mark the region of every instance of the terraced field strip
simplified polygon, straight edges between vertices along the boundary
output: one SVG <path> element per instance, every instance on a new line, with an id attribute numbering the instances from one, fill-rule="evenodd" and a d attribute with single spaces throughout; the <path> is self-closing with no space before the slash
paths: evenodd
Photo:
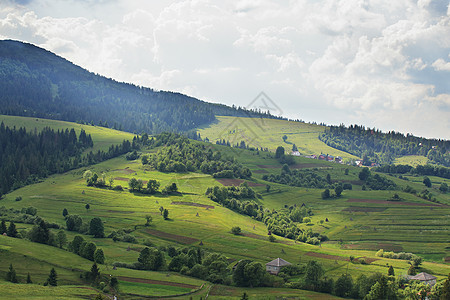
<path id="1" fill-rule="evenodd" d="M 178 235 L 165 232 L 152 229 L 148 229 L 145 231 L 151 235 L 159 237 L 159 238 L 171 240 L 182 244 L 192 244 L 198 242 L 199 242 L 199 240 L 194 238 Z"/>
<path id="2" fill-rule="evenodd" d="M 192 206 L 204 208 L 209 209 L 214 209 L 215 207 L 211 205 L 207 205 L 198 203 L 190 202 L 178 201 L 174 201 L 170 203 L 173 205 L 181 205 Z"/>
<path id="3" fill-rule="evenodd" d="M 431 206 L 440 207 L 445 206 L 446 208 L 446 205 L 431 203 L 418 203 L 412 202 L 392 201 L 383 200 L 371 199 L 358 199 L 352 198 L 347 200 L 347 202 L 368 203 L 376 204 L 391 205 L 395 205 L 416 206 Z"/>
<path id="4" fill-rule="evenodd" d="M 263 184 L 255 183 L 253 182 L 245 181 L 242 179 L 241 179 L 222 178 L 219 179 L 215 179 L 223 185 L 226 186 L 238 186 L 244 182 L 247 182 L 248 186 L 252 187 L 261 186 L 266 186 Z"/>
<path id="5" fill-rule="evenodd" d="M 160 285 L 164 285 L 178 287 L 186 288 L 190 289 L 194 289 L 198 288 L 197 286 L 183 283 L 172 282 L 166 281 L 155 280 L 139 278 L 136 278 L 121 276 L 116 277 L 120 280 L 130 282 L 144 283 L 149 284 Z"/>

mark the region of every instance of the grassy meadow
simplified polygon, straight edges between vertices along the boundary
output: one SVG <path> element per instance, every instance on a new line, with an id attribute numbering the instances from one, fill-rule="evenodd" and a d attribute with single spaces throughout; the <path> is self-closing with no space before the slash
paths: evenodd
<path id="1" fill-rule="evenodd" d="M 193 291 L 194 298 L 207 295 L 213 299 L 236 299 L 246 291 L 250 298 L 273 299 L 280 297 L 297 297 L 301 299 L 340 299 L 330 295 L 291 289 L 248 289 L 210 284 L 201 280 L 166 271 L 160 272 L 141 271 L 122 268 L 112 269 L 113 262 L 135 263 L 147 240 L 158 246 L 173 245 L 177 247 L 191 246 L 222 253 L 228 257 L 230 268 L 240 259 L 250 259 L 263 263 L 281 257 L 294 264 L 303 264 L 311 260 L 318 260 L 324 267 L 328 276 L 337 277 L 348 271 L 355 279 L 359 274 L 387 273 L 389 264 L 394 267 L 396 275 L 404 275 L 410 266 L 407 261 L 375 257 L 376 250 L 412 252 L 423 257 L 422 270 L 444 279 L 450 271 L 450 265 L 444 261 L 450 254 L 448 246 L 450 233 L 450 197 L 437 191 L 440 183 L 445 179 L 432 177 L 432 193 L 441 204 L 434 203 L 400 191 L 363 191 L 358 176 L 360 168 L 299 157 L 295 158 L 294 168 L 311 170 L 323 176 L 329 173 L 333 182 L 352 182 L 353 189 L 344 191 L 341 198 L 321 200 L 321 189 L 298 188 L 264 181 L 261 177 L 266 174 L 279 174 L 282 166 L 270 152 L 259 152 L 208 144 L 212 148 L 234 157 L 253 171 L 252 188 L 263 196 L 258 201 L 269 209 L 285 210 L 287 206 L 304 204 L 312 208 L 314 214 L 309 224 L 301 223 L 299 227 L 328 235 L 330 240 L 318 246 L 309 245 L 280 237 L 274 243 L 268 242 L 266 225 L 250 217 L 238 214 L 210 200 L 205 194 L 206 188 L 222 184 L 211 176 L 200 173 L 161 173 L 143 165 L 139 160 L 129 161 L 122 156 L 91 166 L 51 176 L 41 182 L 11 192 L 0 200 L 0 206 L 18 209 L 30 206 L 36 207 L 39 215 L 45 220 L 66 226 L 62 212 L 65 207 L 72 214 L 78 214 L 86 222 L 95 217 L 100 217 L 104 223 L 106 235 L 117 229 L 129 229 L 139 243 L 114 242 L 111 238 L 96 239 L 85 235 L 86 240 L 93 242 L 105 252 L 106 263 L 100 267 L 103 274 L 109 274 L 119 279 L 121 296 L 128 299 L 137 299 L 144 296 L 165 297 Z M 85 283 L 78 275 L 90 269 L 92 262 L 65 250 L 0 235 L 0 295 L 17 293 L 18 297 L 39 299 L 48 290 L 58 299 L 88 298 L 100 292 Z M 312 150 L 346 157 L 342 154 L 319 150 L 323 146 L 313 141 L 313 130 L 320 130 L 320 126 L 308 125 L 311 132 L 294 122 L 289 132 L 295 132 L 297 124 L 302 133 L 288 135 L 288 127 L 276 138 L 275 130 L 263 137 L 269 141 L 272 137 L 274 147 L 282 144 L 281 134 L 287 134 L 297 146 L 315 145 Z M 128 180 L 132 177 L 143 180 L 156 179 L 164 186 L 175 182 L 181 194 L 168 196 L 131 193 L 128 189 Z M 83 174 L 87 169 L 114 179 L 113 186 L 121 185 L 125 190 L 117 191 L 105 188 L 87 187 Z M 68 123 L 69 127 L 84 126 L 86 132 L 91 133 L 95 143 L 103 141 L 104 146 L 120 141 L 130 134 L 108 131 L 109 137 L 101 135 L 104 128 Z M 11 284 L 3 281 L 10 263 L 14 265 L 20 281 L 24 282 L 28 271 L 35 284 Z M 408 185 L 420 192 L 424 187 L 421 177 L 411 177 L 408 181 L 387 175 L 401 188 Z M 54 288 L 41 286 L 53 266 L 58 273 L 61 287 Z M 169 210 L 169 220 L 164 220 L 159 211 L 161 206 Z M 350 256 L 366 259 L 367 265 L 349 261 Z M 236 236 L 229 231 L 234 226 L 241 227 L 243 234 Z M 387 201 L 395 192 L 403 199 L 398 202 Z M 151 226 L 145 227 L 145 215 L 151 215 L 153 219 Z M 30 225 L 17 223 L 18 230 L 29 229 Z M 35 119 L 27 118 L 26 128 L 34 125 Z M 69 242 L 77 234 L 66 231 Z M 208 136 L 207 131 L 213 129 L 204 129 L 203 138 Z M 63 122 L 48 120 L 60 126 Z M 271 187 L 270 192 L 265 191 L 268 183 Z M 20 196 L 23 200 L 15 201 Z M 171 260 L 166 256 L 167 263 Z"/>
<path id="2" fill-rule="evenodd" d="M 216 116 L 218 121 L 208 126 L 200 127 L 198 130 L 202 138 L 208 138 L 212 143 L 224 139 L 234 145 L 243 141 L 249 146 L 261 148 L 267 148 L 274 153 L 277 146 L 282 146 L 290 153 L 294 143 L 302 155 L 322 154 L 329 154 L 335 156 L 340 156 L 346 159 L 358 159 L 357 157 L 345 152 L 330 147 L 318 139 L 318 136 L 325 130 L 326 126 L 315 125 L 306 123 L 272 119 L 244 118 L 240 117 Z M 285 135 L 287 136 L 286 142 L 281 138 Z"/>

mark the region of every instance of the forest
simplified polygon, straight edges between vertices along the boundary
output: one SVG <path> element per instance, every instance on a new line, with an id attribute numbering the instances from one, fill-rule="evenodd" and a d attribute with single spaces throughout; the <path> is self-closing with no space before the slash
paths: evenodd
<path id="1" fill-rule="evenodd" d="M 162 134 L 152 138 L 148 144 L 157 145 L 165 140 L 170 141 L 170 144 L 166 143 L 166 147 L 161 148 L 154 154 L 145 155 L 141 158 L 143 165 L 148 165 L 161 172 L 175 172 L 179 173 L 188 172 L 195 172 L 199 171 L 203 173 L 212 175 L 216 178 L 237 178 L 246 179 L 251 177 L 252 173 L 248 168 L 244 167 L 232 157 L 225 157 L 218 151 L 214 151 L 210 148 L 202 144 L 197 144 L 182 136 L 175 134 Z"/>
<path id="2" fill-rule="evenodd" d="M 433 163 L 448 167 L 450 167 L 450 141 L 438 139 L 428 139 L 414 136 L 409 134 L 405 135 L 401 133 L 393 131 L 384 133 L 376 129 L 365 128 L 364 126 L 352 125 L 348 127 L 342 125 L 338 126 L 331 126 L 318 138 L 329 146 L 363 158 L 363 165 L 369 166 L 373 163 L 383 164 L 392 164 L 395 158 L 407 155 L 416 155 L 425 156 Z"/>
<path id="3" fill-rule="evenodd" d="M 278 118 L 265 112 L 239 107 L 208 103 L 176 92 L 159 91 L 127 83 L 120 82 L 89 72 L 50 52 L 32 45 L 14 41 L 0 41 L 0 91 L 0 114 L 37 117 L 69 121 L 103 126 L 130 132 L 155 134 L 166 131 L 175 132 L 183 132 L 214 121 L 216 115 L 251 117 Z"/>
<path id="4" fill-rule="evenodd" d="M 35 131 L 27 132 L 25 128 L 11 128 L 7 126 L 2 122 L 0 126 L 0 196 L 25 185 L 33 183 L 52 174 L 66 172 L 73 169 L 103 161 L 128 152 L 139 147 L 135 138 L 133 142 L 125 141 L 119 145 L 111 145 L 107 152 L 103 151 L 99 151 L 95 153 L 91 151 L 86 154 L 82 154 L 85 150 L 93 147 L 93 142 L 90 134 L 88 134 L 82 129 L 78 137 L 73 128 L 69 129 L 55 131 L 49 128 L 45 128 L 39 132 Z"/>

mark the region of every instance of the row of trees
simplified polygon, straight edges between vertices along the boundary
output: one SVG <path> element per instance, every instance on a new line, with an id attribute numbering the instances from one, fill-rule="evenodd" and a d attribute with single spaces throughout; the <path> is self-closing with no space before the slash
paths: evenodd
<path id="1" fill-rule="evenodd" d="M 425 156 L 433 162 L 450 168 L 450 141 L 438 139 L 429 139 L 417 137 L 409 134 L 405 135 L 394 131 L 384 133 L 376 129 L 365 128 L 364 126 L 352 125 L 348 127 L 341 125 L 339 126 L 331 126 L 318 138 L 331 147 L 344 151 L 363 158 L 363 164 L 370 167 L 370 163 L 391 164 L 396 157 L 408 155 L 418 155 Z"/>
<path id="2" fill-rule="evenodd" d="M 407 165 L 384 165 L 373 169 L 374 171 L 393 174 L 407 174 L 416 175 L 435 176 L 450 179 L 450 168 L 441 166 L 435 166 L 427 164 L 428 165 L 419 165 L 414 167 Z"/>
<path id="3" fill-rule="evenodd" d="M 55 131 L 47 127 L 39 132 L 35 131 L 27 132 L 25 128 L 11 128 L 7 126 L 2 122 L 0 125 L 0 195 L 27 184 L 34 182 L 51 174 L 64 172 L 81 164 L 81 155 L 84 150 L 94 145 L 91 136 L 86 134 L 84 130 L 77 136 L 74 129 L 68 129 Z"/>
<path id="4" fill-rule="evenodd" d="M 327 180 L 327 179 L 312 171 L 306 170 L 290 170 L 287 164 L 284 164 L 279 175 L 269 174 L 271 175 L 263 175 L 262 179 L 266 181 L 283 184 L 291 186 L 310 188 L 333 188 L 333 184 Z"/>

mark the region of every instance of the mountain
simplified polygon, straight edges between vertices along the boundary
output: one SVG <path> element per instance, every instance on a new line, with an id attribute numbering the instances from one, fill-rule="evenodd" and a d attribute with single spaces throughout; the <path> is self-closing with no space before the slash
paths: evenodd
<path id="1" fill-rule="evenodd" d="M 183 132 L 213 122 L 216 115 L 272 117 L 268 114 L 219 104 L 208 103 L 179 93 L 164 91 L 156 91 L 152 89 L 121 82 L 92 73 L 46 50 L 33 45 L 17 41 L 3 40 L 0 45 L 0 114 L 36 117 L 84 123 L 91 123 L 119 129 L 130 132 L 138 132 L 157 133 L 165 131 L 172 131 Z"/>

